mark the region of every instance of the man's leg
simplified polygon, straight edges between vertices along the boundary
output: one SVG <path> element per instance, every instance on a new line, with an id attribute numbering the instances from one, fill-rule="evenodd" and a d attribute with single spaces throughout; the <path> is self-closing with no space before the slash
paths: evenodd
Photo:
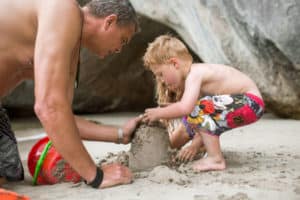
<path id="1" fill-rule="evenodd" d="M 17 142 L 13 132 L 12 132 L 8 117 L 4 109 L 0 107 L 0 177 L 4 178 L 8 181 L 19 181 L 24 179 L 24 172 L 19 153 L 17 145 Z"/>

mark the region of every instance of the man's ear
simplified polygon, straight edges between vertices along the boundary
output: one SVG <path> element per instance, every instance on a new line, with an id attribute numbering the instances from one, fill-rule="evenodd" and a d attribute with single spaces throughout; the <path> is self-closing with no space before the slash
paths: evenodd
<path id="1" fill-rule="evenodd" d="M 175 57 L 171 57 L 169 60 L 170 64 L 171 64 L 176 68 L 178 69 L 179 67 L 179 60 Z"/>
<path id="2" fill-rule="evenodd" d="M 117 15 L 113 14 L 106 16 L 104 22 L 104 26 L 105 30 L 108 30 L 111 26 L 112 25 L 117 22 Z"/>

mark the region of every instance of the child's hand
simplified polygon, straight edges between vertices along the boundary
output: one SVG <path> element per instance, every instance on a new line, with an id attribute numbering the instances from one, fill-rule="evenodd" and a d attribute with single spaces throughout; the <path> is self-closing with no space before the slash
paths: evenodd
<path id="1" fill-rule="evenodd" d="M 159 112 L 160 108 L 148 108 L 150 109 L 146 109 L 144 114 L 143 117 L 143 121 L 149 124 L 151 124 L 151 123 L 159 120 Z"/>
<path id="2" fill-rule="evenodd" d="M 182 162 L 185 162 L 192 161 L 199 151 L 198 147 L 196 146 L 191 145 L 187 147 L 186 147 L 180 151 L 178 155 L 177 154 L 177 158 Z"/>

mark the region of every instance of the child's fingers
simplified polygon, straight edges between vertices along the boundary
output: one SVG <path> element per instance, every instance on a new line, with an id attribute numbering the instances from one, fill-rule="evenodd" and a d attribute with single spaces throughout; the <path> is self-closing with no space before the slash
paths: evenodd
<path id="1" fill-rule="evenodd" d="M 184 156 L 184 162 L 185 162 L 189 159 L 190 153 L 191 152 L 186 152 L 186 154 Z"/>
<path id="2" fill-rule="evenodd" d="M 189 156 L 189 160 L 187 161 L 192 161 L 196 154 L 195 152 L 191 152 L 191 154 Z"/>
<path id="3" fill-rule="evenodd" d="M 195 157 L 196 153 L 193 152 L 190 157 L 189 161 L 193 161 L 194 157 Z"/>
<path id="4" fill-rule="evenodd" d="M 179 160 L 182 162 L 184 162 L 187 154 L 188 153 L 185 149 L 181 151 L 180 150 L 179 156 Z"/>
<path id="5" fill-rule="evenodd" d="M 192 151 L 185 149 L 186 150 L 182 150 L 179 154 L 178 157 L 179 155 L 179 160 L 182 162 L 187 162 L 192 161 L 195 155 L 196 154 Z"/>
<path id="6" fill-rule="evenodd" d="M 180 162 L 181 161 L 181 157 L 180 152 L 176 155 L 175 160 Z"/>
<path id="7" fill-rule="evenodd" d="M 148 123 L 149 119 L 146 113 L 141 116 L 142 118 L 142 122 L 147 123 Z"/>
<path id="8" fill-rule="evenodd" d="M 192 153 L 189 151 L 188 151 L 185 157 L 185 160 L 184 161 L 186 162 L 190 161 L 191 156 L 192 158 Z"/>
<path id="9" fill-rule="evenodd" d="M 137 118 L 136 116 L 136 120 L 139 121 L 143 120 L 144 116 L 144 114 L 140 114 Z"/>
<path id="10" fill-rule="evenodd" d="M 181 150 L 177 155 L 177 157 L 176 155 L 177 160 L 181 161 L 182 156 L 183 152 L 183 150 Z"/>

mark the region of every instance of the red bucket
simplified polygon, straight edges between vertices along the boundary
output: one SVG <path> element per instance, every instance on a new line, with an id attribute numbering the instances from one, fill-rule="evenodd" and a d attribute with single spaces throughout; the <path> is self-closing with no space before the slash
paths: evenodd
<path id="1" fill-rule="evenodd" d="M 43 161 L 39 172 L 37 176 L 36 183 L 39 184 L 53 184 L 63 182 L 72 182 L 76 183 L 81 181 L 81 178 L 77 172 L 71 168 L 71 167 L 62 157 L 55 149 L 53 146 L 50 146 L 45 156 Z M 35 172 L 38 161 L 49 141 L 49 137 L 45 137 L 38 141 L 32 148 L 28 156 L 28 167 L 30 174 L 34 177 Z"/>

